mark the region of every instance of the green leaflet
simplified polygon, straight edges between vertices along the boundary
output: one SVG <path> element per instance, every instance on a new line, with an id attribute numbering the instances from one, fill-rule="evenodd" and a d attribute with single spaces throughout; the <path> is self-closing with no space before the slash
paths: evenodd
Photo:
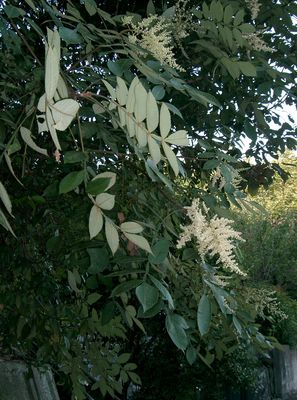
<path id="1" fill-rule="evenodd" d="M 208 332 L 210 324 L 211 318 L 211 307 L 210 302 L 207 295 L 203 294 L 199 302 L 197 313 L 197 320 L 199 331 L 201 335 L 202 336 L 206 334 Z"/>
<path id="2" fill-rule="evenodd" d="M 59 185 L 59 193 L 62 194 L 67 193 L 73 190 L 79 186 L 83 181 L 85 177 L 85 172 L 86 171 L 83 170 L 79 171 L 72 172 L 65 176 L 61 181 Z"/>
<path id="3" fill-rule="evenodd" d="M 145 312 L 154 307 L 158 301 L 159 297 L 159 293 L 157 289 L 153 286 L 152 286 L 145 282 L 144 281 L 141 285 L 136 288 L 136 295 L 143 308 L 144 313 Z"/>
<path id="4" fill-rule="evenodd" d="M 171 339 L 176 346 L 180 349 L 184 351 L 185 351 L 188 345 L 189 341 L 186 331 L 188 327 L 188 326 L 186 322 L 182 316 L 169 312 L 166 317 L 165 323 L 167 331 Z"/>

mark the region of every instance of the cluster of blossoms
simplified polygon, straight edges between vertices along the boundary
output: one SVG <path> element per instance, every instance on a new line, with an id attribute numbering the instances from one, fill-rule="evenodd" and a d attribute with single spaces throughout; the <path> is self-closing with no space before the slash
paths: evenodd
<path id="1" fill-rule="evenodd" d="M 221 263 L 226 268 L 241 275 L 245 275 L 240 269 L 235 259 L 234 251 L 235 247 L 234 240 L 243 240 L 240 233 L 235 231 L 231 226 L 231 223 L 228 219 L 215 216 L 208 221 L 199 204 L 199 200 L 195 199 L 190 207 L 186 207 L 187 211 L 187 215 L 191 221 L 191 224 L 182 227 L 183 231 L 177 244 L 177 248 L 182 248 L 188 242 L 194 238 L 196 242 L 198 252 L 203 262 L 204 262 L 206 256 L 213 257 L 217 256 L 217 264 Z M 210 210 L 203 204 L 205 215 Z"/>
<path id="2" fill-rule="evenodd" d="M 262 4 L 257 1 L 259 0 L 245 0 L 249 9 L 250 10 L 252 19 L 256 19 L 259 13 L 261 5 Z"/>
<path id="3" fill-rule="evenodd" d="M 274 49 L 268 46 L 262 38 L 261 37 L 262 33 L 261 31 L 259 32 L 244 34 L 243 37 L 245 38 L 252 49 L 258 51 L 271 52 L 271 53 L 276 51 L 276 49 Z"/>
<path id="4" fill-rule="evenodd" d="M 172 32 L 174 37 L 178 44 L 179 42 L 180 44 L 181 39 L 183 39 L 189 35 L 188 31 L 192 28 L 192 15 L 191 13 L 188 9 L 189 0 L 178 0 L 175 5 L 175 15 L 172 22 Z"/>
<path id="5" fill-rule="evenodd" d="M 260 318 L 265 319 L 267 318 L 267 316 L 279 321 L 287 319 L 289 317 L 280 309 L 280 304 L 275 296 L 276 292 L 266 289 L 248 288 L 246 295 L 246 301 L 249 303 L 254 304 L 257 312 Z"/>
<path id="6" fill-rule="evenodd" d="M 223 189 L 227 182 L 224 176 L 222 175 L 220 167 L 218 167 L 212 172 L 211 177 L 211 182 L 212 186 L 217 186 L 219 190 Z M 239 190 L 241 182 L 242 182 L 242 178 L 239 173 L 239 171 L 230 166 L 228 166 L 229 171 L 232 177 L 230 182 L 228 183 L 232 184 L 235 189 Z"/>
<path id="7" fill-rule="evenodd" d="M 132 32 L 127 36 L 130 43 L 136 44 L 152 53 L 152 55 L 164 65 L 167 65 L 180 71 L 183 71 L 183 68 L 177 64 L 173 50 L 174 49 L 171 28 L 171 21 L 161 16 L 152 15 L 137 23 L 133 23 L 133 17 L 129 16 L 124 17 L 122 21 L 124 25 L 128 25 Z"/>

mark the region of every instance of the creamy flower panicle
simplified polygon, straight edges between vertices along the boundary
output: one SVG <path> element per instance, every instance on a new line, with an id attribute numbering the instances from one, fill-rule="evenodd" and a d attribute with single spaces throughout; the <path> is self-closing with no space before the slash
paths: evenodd
<path id="1" fill-rule="evenodd" d="M 236 261 L 234 253 L 235 246 L 234 242 L 235 240 L 244 241 L 240 233 L 234 230 L 231 226 L 231 221 L 225 218 L 221 218 L 216 215 L 208 221 L 201 208 L 198 199 L 195 199 L 190 207 L 186 207 L 187 215 L 191 221 L 190 225 L 182 226 L 183 232 L 181 235 L 177 244 L 177 248 L 181 248 L 185 246 L 185 244 L 194 238 L 196 242 L 198 252 L 203 262 L 206 256 L 213 257 L 218 256 L 217 264 L 221 263 L 223 266 L 231 271 L 241 275 L 245 275 L 245 273 L 241 271 Z M 207 214 L 209 210 L 203 203 L 203 207 L 206 214 Z"/>
<path id="2" fill-rule="evenodd" d="M 133 23 L 133 17 L 129 16 L 123 18 L 123 24 L 127 25 L 131 28 L 131 32 L 128 36 L 130 43 L 136 44 L 151 52 L 156 59 L 159 60 L 162 65 L 167 65 L 180 71 L 185 71 L 182 67 L 177 64 L 174 53 L 173 39 L 171 32 L 171 21 L 161 16 L 152 15 L 137 23 Z"/>

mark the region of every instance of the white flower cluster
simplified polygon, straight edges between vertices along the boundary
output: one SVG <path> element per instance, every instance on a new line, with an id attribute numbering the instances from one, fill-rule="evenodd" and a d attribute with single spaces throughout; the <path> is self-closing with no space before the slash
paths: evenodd
<path id="1" fill-rule="evenodd" d="M 171 23 L 170 21 L 160 16 L 152 15 L 135 24 L 131 17 L 124 17 L 122 20 L 124 24 L 130 26 L 131 30 L 131 34 L 127 37 L 131 43 L 136 44 L 151 52 L 156 59 L 160 61 L 161 64 L 164 64 L 183 72 L 183 68 L 177 64 L 173 50 L 173 41 L 170 27 Z"/>
<path id="2" fill-rule="evenodd" d="M 234 240 L 243 240 L 240 233 L 234 230 L 231 226 L 231 221 L 225 218 L 222 218 L 215 216 L 208 221 L 206 217 L 203 213 L 199 204 L 199 200 L 195 199 L 190 207 L 186 207 L 188 216 L 191 221 L 191 224 L 182 227 L 183 231 L 177 244 L 177 248 L 181 248 L 194 237 L 200 257 L 204 261 L 206 256 L 213 257 L 218 256 L 217 264 L 221 263 L 226 268 L 241 275 L 246 275 L 240 269 L 235 259 L 234 250 L 235 247 Z M 209 210 L 203 203 L 203 207 L 206 214 L 207 214 Z"/>
<path id="3" fill-rule="evenodd" d="M 254 304 L 258 315 L 263 319 L 265 319 L 270 316 L 275 320 L 279 321 L 287 319 L 289 317 L 281 309 L 280 304 L 275 296 L 277 292 L 266 289 L 248 288 L 246 295 L 246 301 L 249 303 Z"/>
<path id="4" fill-rule="evenodd" d="M 243 180 L 239 173 L 239 171 L 230 166 L 228 167 L 231 177 L 231 181 L 227 182 L 224 176 L 222 175 L 220 167 L 218 167 L 212 172 L 211 177 L 211 183 L 213 187 L 217 186 L 219 190 L 222 190 L 227 183 L 230 183 L 236 190 L 240 190 L 240 185 Z"/>
<path id="5" fill-rule="evenodd" d="M 257 17 L 259 13 L 261 5 L 262 4 L 257 1 L 259 0 L 245 0 L 249 9 L 250 10 L 252 19 L 255 20 Z"/>
<path id="6" fill-rule="evenodd" d="M 274 49 L 268 46 L 266 43 L 260 36 L 263 33 L 261 32 L 254 32 L 256 33 L 252 33 L 244 34 L 243 36 L 248 42 L 251 48 L 254 50 L 258 51 L 271 52 L 271 53 L 276 51 L 276 49 Z"/>

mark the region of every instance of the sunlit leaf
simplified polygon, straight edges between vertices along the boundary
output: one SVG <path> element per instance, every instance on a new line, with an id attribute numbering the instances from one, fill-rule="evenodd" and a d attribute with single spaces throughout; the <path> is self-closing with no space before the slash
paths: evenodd
<path id="1" fill-rule="evenodd" d="M 47 126 L 49 130 L 50 134 L 55 145 L 56 149 L 61 150 L 61 147 L 58 138 L 56 130 L 54 126 L 55 122 L 52 116 L 52 113 L 49 107 L 47 107 L 46 110 L 46 114 L 45 114 Z"/>
<path id="2" fill-rule="evenodd" d="M 20 130 L 21 136 L 25 143 L 34 150 L 46 156 L 48 155 L 47 150 L 39 147 L 33 140 L 31 136 L 31 131 L 24 127 L 21 127 Z"/>
<path id="3" fill-rule="evenodd" d="M 102 209 L 106 210 L 110 210 L 114 207 L 115 201 L 115 196 L 108 193 L 102 193 L 96 196 L 96 204 Z"/>
<path id="4" fill-rule="evenodd" d="M 165 140 L 168 143 L 181 146 L 188 146 L 189 144 L 189 140 L 187 136 L 187 131 L 183 130 L 180 130 L 176 132 L 167 137 Z"/>
<path id="5" fill-rule="evenodd" d="M 120 227 L 123 232 L 135 234 L 141 233 L 143 231 L 143 227 L 139 224 L 135 222 L 125 222 L 121 224 Z"/>
<path id="6" fill-rule="evenodd" d="M 135 244 L 140 248 L 150 253 L 152 253 L 152 251 L 148 242 L 145 238 L 139 235 L 134 234 L 125 232 L 123 232 L 126 237 L 133 243 Z"/>
<path id="7" fill-rule="evenodd" d="M 118 77 L 117 78 L 116 94 L 118 102 L 121 106 L 122 106 L 126 104 L 128 95 L 128 90 L 125 82 L 122 78 Z"/>
<path id="8" fill-rule="evenodd" d="M 170 131 L 171 127 L 171 118 L 169 110 L 167 106 L 163 103 L 161 107 L 160 114 L 160 132 L 162 137 L 165 138 L 166 138 Z"/>
<path id="9" fill-rule="evenodd" d="M 57 49 L 50 46 L 48 46 L 47 55 L 46 53 L 45 74 L 45 90 L 47 99 L 50 100 L 53 98 L 57 88 L 59 76 L 59 58 Z"/>
<path id="10" fill-rule="evenodd" d="M 89 231 L 90 237 L 91 239 L 98 235 L 98 233 L 102 230 L 103 224 L 103 217 L 100 208 L 94 205 L 91 209 L 89 217 Z"/>
<path id="11" fill-rule="evenodd" d="M 78 102 L 72 99 L 63 99 L 50 106 L 51 109 L 54 122 L 54 128 L 58 130 L 62 131 L 68 128 L 73 119 L 76 115 L 78 111 L 80 106 Z"/>
<path id="12" fill-rule="evenodd" d="M 141 122 L 146 118 L 147 112 L 147 92 L 141 83 L 139 82 L 135 87 L 135 100 L 134 111 L 135 117 L 137 122 Z"/>
<path id="13" fill-rule="evenodd" d="M 148 145 L 151 156 L 155 163 L 158 164 L 161 158 L 161 154 L 159 145 L 153 137 L 149 134 L 148 137 Z"/>
<path id="14" fill-rule="evenodd" d="M 179 170 L 178 164 L 176 156 L 170 147 L 170 146 L 164 142 L 162 143 L 163 149 L 164 151 L 168 161 L 173 170 L 176 176 L 177 174 L 178 176 Z"/>
<path id="15" fill-rule="evenodd" d="M 119 246 L 119 237 L 118 232 L 116 228 L 112 222 L 107 218 L 105 218 L 105 232 L 107 241 L 110 248 L 113 254 L 116 252 Z"/>
<path id="16" fill-rule="evenodd" d="M 159 121 L 159 111 L 157 103 L 155 98 L 151 92 L 149 92 L 147 98 L 147 114 L 146 119 L 147 117 L 147 129 L 151 132 L 152 132 L 158 127 Z"/>

